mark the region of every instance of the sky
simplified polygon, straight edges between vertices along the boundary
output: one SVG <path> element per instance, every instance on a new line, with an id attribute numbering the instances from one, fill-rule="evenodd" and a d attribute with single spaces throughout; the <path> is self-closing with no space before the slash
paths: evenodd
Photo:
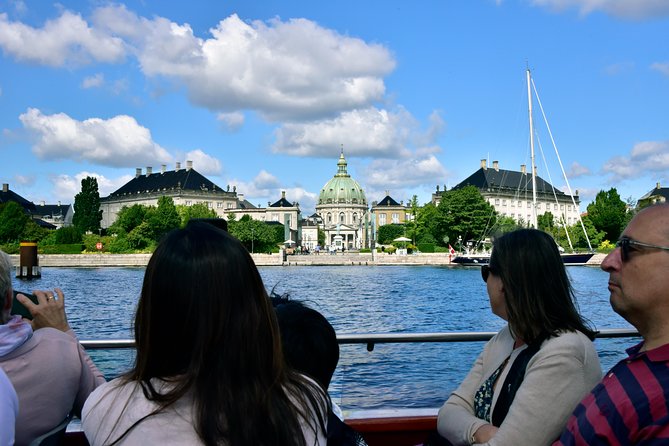
<path id="1" fill-rule="evenodd" d="M 350 175 L 361 184 L 370 203 L 389 195 L 405 204 L 415 195 L 422 206 L 437 188 L 451 188 L 478 169 L 483 158 L 503 169 L 520 170 L 520 164 L 530 165 L 526 71 L 528 66 L 551 131 L 546 130 L 537 98 L 533 101 L 538 174 L 564 191 L 579 191 L 582 212 L 599 191 L 615 187 L 623 199 L 637 199 L 657 185 L 669 188 L 669 0 L 424 0 L 417 2 L 382 0 L 319 2 L 306 0 L 210 1 L 40 1 L 0 0 L 0 181 L 35 204 L 73 203 L 83 178 L 95 175 L 103 198 L 134 177 L 136 168 L 173 169 L 191 159 L 194 168 L 222 188 L 233 187 L 253 204 L 264 206 L 281 198 L 281 191 L 307 215 L 313 212 L 321 189 L 337 171 L 337 160 L 343 147 Z M 563 179 L 551 136 L 567 176 Z"/>

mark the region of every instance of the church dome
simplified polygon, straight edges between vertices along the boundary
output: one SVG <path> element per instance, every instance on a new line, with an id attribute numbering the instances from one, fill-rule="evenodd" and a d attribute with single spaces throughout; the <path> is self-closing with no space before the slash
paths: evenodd
<path id="1" fill-rule="evenodd" d="M 347 164 L 342 151 L 337 164 L 338 170 L 334 177 L 327 182 L 320 191 L 318 205 L 337 204 L 350 204 L 367 205 L 366 198 L 363 190 L 359 183 L 350 176 L 347 172 Z"/>

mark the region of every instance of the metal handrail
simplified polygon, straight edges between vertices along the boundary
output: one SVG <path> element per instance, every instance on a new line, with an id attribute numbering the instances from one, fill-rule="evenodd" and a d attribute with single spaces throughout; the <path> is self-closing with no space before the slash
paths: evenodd
<path id="1" fill-rule="evenodd" d="M 369 351 L 373 350 L 375 344 L 396 343 L 450 342 L 477 342 L 486 341 L 494 336 L 497 332 L 439 332 L 435 333 L 407 333 L 341 334 L 337 335 L 338 344 L 366 344 Z M 80 343 L 87 349 L 120 349 L 135 348 L 135 340 L 127 339 L 112 339 L 110 340 L 81 340 Z M 598 331 L 596 338 L 615 338 L 636 337 L 640 336 L 637 330 L 617 328 L 618 329 L 603 329 Z"/>

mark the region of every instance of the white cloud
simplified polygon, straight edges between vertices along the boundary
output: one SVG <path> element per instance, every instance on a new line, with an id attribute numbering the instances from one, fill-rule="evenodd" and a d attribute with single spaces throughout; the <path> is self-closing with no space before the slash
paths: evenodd
<path id="1" fill-rule="evenodd" d="M 14 182 L 23 186 L 29 186 L 34 185 L 36 181 L 36 177 L 33 175 L 27 175 L 29 176 L 23 175 L 18 174 L 13 177 Z"/>
<path id="2" fill-rule="evenodd" d="M 111 63 L 123 60 L 125 53 L 123 42 L 120 38 L 108 35 L 88 26 L 87 22 L 79 15 L 65 10 L 57 19 L 47 21 L 42 28 L 35 28 L 19 22 L 9 21 L 7 13 L 0 13 L 0 47 L 8 54 L 22 61 L 57 67 L 86 64 L 93 60 L 100 62 Z"/>
<path id="3" fill-rule="evenodd" d="M 58 200 L 64 203 L 68 203 L 73 204 L 75 195 L 81 191 L 81 181 L 87 177 L 93 177 L 97 179 L 100 197 L 105 197 L 125 184 L 135 177 L 131 175 L 124 175 L 120 177 L 112 179 L 107 178 L 103 175 L 93 172 L 83 171 L 72 176 L 64 174 L 53 176 L 50 180 L 53 186 L 53 191 L 52 195 Z"/>
<path id="4" fill-rule="evenodd" d="M 566 174 L 568 178 L 575 178 L 580 177 L 586 175 L 590 175 L 591 173 L 590 169 L 585 166 L 582 165 L 577 162 L 573 162 L 569 170 Z"/>
<path id="5" fill-rule="evenodd" d="M 616 182 L 622 180 L 642 177 L 649 173 L 657 174 L 658 173 L 662 174 L 669 170 L 669 141 L 648 141 L 635 144 L 629 156 L 617 156 L 608 160 L 604 165 L 602 169 L 605 174 L 610 174 L 612 182 Z"/>
<path id="6" fill-rule="evenodd" d="M 648 19 L 669 15 L 669 3 L 665 0 L 531 0 L 534 5 L 544 6 L 557 11 L 561 11 L 571 9 L 577 9 L 582 16 L 599 11 L 623 19 L 637 20 Z"/>
<path id="7" fill-rule="evenodd" d="M 610 64 L 604 68 L 604 72 L 606 75 L 613 76 L 628 72 L 634 69 L 634 63 L 630 62 L 619 62 L 621 63 Z"/>
<path id="8" fill-rule="evenodd" d="M 205 153 L 201 150 L 197 149 L 198 150 L 191 151 L 186 154 L 186 159 L 193 161 L 193 168 L 203 175 L 217 175 L 221 173 L 222 169 L 221 162 L 216 158 Z"/>
<path id="9" fill-rule="evenodd" d="M 245 115 L 241 112 L 232 112 L 230 113 L 219 113 L 217 116 L 217 120 L 222 123 L 222 125 L 226 130 L 233 131 L 238 129 L 242 127 L 245 121 Z"/>
<path id="10" fill-rule="evenodd" d="M 422 185 L 432 185 L 443 181 L 448 175 L 446 170 L 438 159 L 433 155 L 429 155 L 424 157 L 412 157 L 407 159 L 395 160 L 386 160 L 380 159 L 374 160 L 367 166 L 361 170 L 360 178 L 364 178 L 365 184 L 376 188 L 383 188 L 400 189 Z"/>
<path id="11" fill-rule="evenodd" d="M 86 77 L 82 82 L 81 87 L 84 89 L 94 88 L 101 87 L 104 83 L 104 75 L 101 73 L 96 73 L 95 75 Z"/>
<path id="12" fill-rule="evenodd" d="M 126 115 L 119 115 L 109 119 L 92 118 L 82 121 L 78 121 L 63 113 L 49 115 L 45 115 L 38 109 L 31 108 L 19 117 L 25 129 L 34 139 L 33 152 L 39 157 L 45 159 L 71 159 L 79 161 L 87 161 L 109 166 L 128 167 L 150 163 L 171 161 L 172 157 L 168 152 L 152 140 L 150 130 L 137 123 L 135 119 Z"/>
<path id="13" fill-rule="evenodd" d="M 310 214 L 314 212 L 318 197 L 318 193 L 312 193 L 299 186 L 289 187 L 283 186 L 278 178 L 265 170 L 261 170 L 251 182 L 247 182 L 239 180 L 233 179 L 228 182 L 232 185 L 235 185 L 238 193 L 244 195 L 244 198 L 255 206 L 264 207 L 280 199 L 282 190 L 286 192 L 286 199 L 292 203 L 297 201 L 303 214 L 306 212 Z"/>
<path id="14" fill-rule="evenodd" d="M 150 20 L 139 17 L 122 6 L 110 6 L 95 10 L 93 22 L 102 30 L 131 40 L 143 71 L 148 76 L 162 76 L 184 84 L 193 103 L 216 111 L 231 112 L 244 109 L 257 111 L 271 120 L 298 119 L 329 116 L 340 111 L 364 107 L 381 99 L 385 93 L 383 78 L 395 68 L 395 62 L 389 51 L 381 45 L 367 43 L 360 39 L 343 35 L 305 19 L 257 21 L 246 23 L 234 14 L 223 20 L 210 30 L 211 37 L 207 39 L 196 38 L 189 24 L 180 25 L 160 17 Z"/>
<path id="15" fill-rule="evenodd" d="M 651 64 L 650 68 L 653 70 L 657 71 L 666 76 L 669 76 L 669 62 L 658 62 Z"/>
<path id="16" fill-rule="evenodd" d="M 332 156 L 342 144 L 347 155 L 361 156 L 388 157 L 406 156 L 408 153 L 405 148 L 415 131 L 416 123 L 414 118 L 405 110 L 400 108 L 395 112 L 373 108 L 345 112 L 336 118 L 306 123 L 288 123 L 279 128 L 276 132 L 276 142 L 272 148 L 274 152 L 300 156 Z"/>

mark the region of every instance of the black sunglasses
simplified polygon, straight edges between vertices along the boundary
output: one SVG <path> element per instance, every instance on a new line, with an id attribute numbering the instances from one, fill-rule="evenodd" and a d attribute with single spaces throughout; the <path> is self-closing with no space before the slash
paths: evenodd
<path id="1" fill-rule="evenodd" d="M 482 265 L 481 270 L 481 275 L 484 282 L 487 282 L 488 278 L 490 274 L 491 273 L 495 275 L 498 275 L 498 271 L 494 268 L 489 265 Z"/>
<path id="2" fill-rule="evenodd" d="M 669 251 L 669 247 L 662 246 L 641 242 L 631 239 L 627 237 L 623 237 L 617 241 L 615 246 L 621 249 L 621 258 L 623 262 L 627 262 L 630 258 L 630 250 L 635 250 L 642 251 L 644 250 L 636 247 L 658 249 Z"/>

